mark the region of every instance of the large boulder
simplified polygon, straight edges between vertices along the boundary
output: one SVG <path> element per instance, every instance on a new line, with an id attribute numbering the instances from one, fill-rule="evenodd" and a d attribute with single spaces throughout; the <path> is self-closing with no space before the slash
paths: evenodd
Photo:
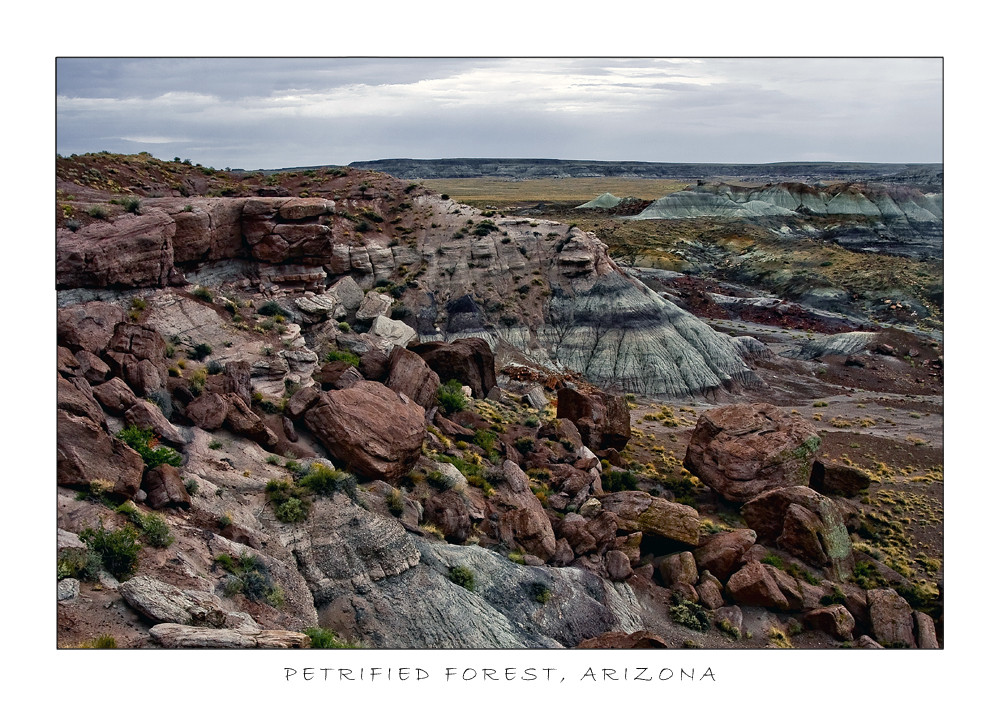
<path id="1" fill-rule="evenodd" d="M 913 610 L 904 598 L 891 589 L 873 589 L 867 591 L 867 595 L 872 635 L 876 641 L 884 646 L 899 646 L 915 648 Z"/>
<path id="2" fill-rule="evenodd" d="M 626 532 L 641 531 L 646 536 L 653 536 L 695 547 L 698 543 L 700 518 L 697 511 L 692 507 L 668 501 L 660 497 L 654 497 L 642 491 L 625 491 L 606 495 L 600 499 L 603 509 L 615 515 L 618 531 Z"/>
<path id="3" fill-rule="evenodd" d="M 505 460 L 501 466 L 489 474 L 488 478 L 495 487 L 495 492 L 488 500 L 490 521 L 488 526 L 499 540 L 511 546 L 520 546 L 527 552 L 547 562 L 556 552 L 556 539 L 551 524 L 539 500 L 532 492 L 526 475 L 513 461 Z"/>
<path id="4" fill-rule="evenodd" d="M 747 562 L 743 567 L 731 576 L 726 585 L 726 590 L 732 601 L 742 605 L 757 606 L 784 611 L 789 609 L 789 602 L 770 572 L 766 570 L 764 565 L 758 561 L 754 560 Z"/>
<path id="5" fill-rule="evenodd" d="M 418 344 L 410 348 L 421 356 L 438 375 L 443 382 L 456 379 L 464 385 L 469 386 L 475 398 L 485 398 L 487 393 L 496 385 L 495 358 L 489 344 L 481 338 L 462 338 L 449 343 L 434 341 Z"/>
<path id="6" fill-rule="evenodd" d="M 117 416 L 121 416 L 136 403 L 137 399 L 134 393 L 121 378 L 115 377 L 93 388 L 93 394 L 95 398 L 107 412 Z"/>
<path id="7" fill-rule="evenodd" d="M 110 222 L 96 222 L 73 232 L 63 229 L 58 230 L 56 250 L 56 284 L 59 289 L 85 287 L 96 288 L 166 286 L 173 269 L 173 249 L 172 240 L 176 227 L 173 219 L 161 210 L 152 210 L 141 215 L 127 215 Z"/>
<path id="8" fill-rule="evenodd" d="M 743 505 L 741 513 L 748 527 L 756 531 L 759 542 L 774 544 L 810 564 L 819 567 L 829 566 L 838 581 L 847 581 L 853 573 L 854 561 L 850 537 L 836 503 L 806 486 L 771 489 Z"/>
<path id="9" fill-rule="evenodd" d="M 88 418 L 73 415 L 62 409 L 57 409 L 57 481 L 59 485 L 83 489 L 89 488 L 92 482 L 99 481 L 109 488 L 110 493 L 123 498 L 131 498 L 139 490 L 144 466 L 141 456 L 121 441 L 111 436 L 98 424 Z"/>
<path id="10" fill-rule="evenodd" d="M 273 448 L 278 442 L 277 436 L 265 425 L 263 421 L 240 396 L 235 393 L 225 394 L 225 399 L 228 403 L 228 410 L 223 426 L 236 434 L 247 438 L 267 448 Z"/>
<path id="11" fill-rule="evenodd" d="M 211 431 L 221 428 L 229 412 L 229 403 L 223 395 L 211 392 L 204 392 L 185 407 L 185 416 L 196 426 L 207 431 Z"/>
<path id="12" fill-rule="evenodd" d="M 728 501 L 744 502 L 765 491 L 776 488 L 808 484 L 813 462 L 820 443 L 820 437 L 812 425 L 798 416 L 787 414 L 771 404 L 738 404 L 714 408 L 703 413 L 697 423 L 687 450 L 684 466 Z"/>
<path id="13" fill-rule="evenodd" d="M 176 468 L 166 464 L 162 464 L 146 471 L 142 481 L 142 489 L 146 492 L 148 505 L 155 509 L 171 506 L 189 508 L 191 504 L 191 499 L 184 482 Z"/>
<path id="14" fill-rule="evenodd" d="M 183 448 L 185 440 L 178 430 L 164 416 L 159 407 L 145 400 L 140 399 L 125 412 L 125 420 L 130 425 L 146 429 L 151 429 L 156 437 L 162 441 L 176 448 Z"/>
<path id="15" fill-rule="evenodd" d="M 333 456 L 347 464 L 352 471 L 370 479 L 382 479 L 390 483 L 408 470 L 419 456 L 426 429 L 422 408 L 411 400 L 375 382 L 361 381 L 349 389 L 328 391 L 320 395 L 319 400 L 304 413 L 305 423 Z"/>
<path id="16" fill-rule="evenodd" d="M 74 416 L 87 418 L 99 426 L 105 426 L 105 417 L 93 394 L 89 384 L 84 380 L 80 379 L 68 380 L 58 376 L 57 383 L 57 408 L 65 411 Z"/>
<path id="17" fill-rule="evenodd" d="M 622 451 L 631 436 L 630 417 L 627 403 L 623 397 L 600 392 L 586 394 L 576 389 L 564 388 L 557 392 L 557 418 L 568 418 L 578 429 L 584 444 L 592 449 L 611 448 Z"/>
<path id="18" fill-rule="evenodd" d="M 813 465 L 809 486 L 824 495 L 841 495 L 847 497 L 854 497 L 871 485 L 871 478 L 862 470 L 856 467 L 838 464 L 826 464 L 816 460 Z"/>
<path id="19" fill-rule="evenodd" d="M 98 354 L 107 348 L 117 325 L 126 321 L 125 311 L 120 305 L 108 302 L 94 301 L 59 309 L 57 316 L 57 338 L 59 343 L 73 351 L 86 350 L 94 354 Z"/>
<path id="20" fill-rule="evenodd" d="M 716 534 L 708 539 L 694 551 L 694 557 L 699 568 L 708 571 L 719 579 L 727 579 L 742 556 L 757 541 L 757 533 L 751 529 L 737 529 L 729 532 Z"/>
<path id="21" fill-rule="evenodd" d="M 439 377 L 419 355 L 402 347 L 395 347 L 389 357 L 389 375 L 385 385 L 395 391 L 405 395 L 424 408 L 429 408 L 437 403 L 437 390 L 441 383 Z"/>
<path id="22" fill-rule="evenodd" d="M 832 605 L 815 609 L 806 613 L 802 619 L 808 628 L 820 630 L 841 641 L 848 641 L 852 639 L 852 635 L 855 625 L 855 620 L 844 605 Z"/>
<path id="23" fill-rule="evenodd" d="M 153 623 L 170 622 L 174 623 L 201 626 L 223 627 L 226 622 L 226 612 L 217 596 L 211 593 L 197 590 L 183 590 L 147 575 L 138 575 L 122 583 L 119 587 L 119 592 L 129 606 Z"/>

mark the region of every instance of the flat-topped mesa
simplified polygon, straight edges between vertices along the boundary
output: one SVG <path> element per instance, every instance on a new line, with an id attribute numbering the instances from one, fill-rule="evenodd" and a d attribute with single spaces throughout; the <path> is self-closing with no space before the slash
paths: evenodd
<path id="1" fill-rule="evenodd" d="M 579 371 L 596 384 L 632 392 L 680 397 L 759 382 L 731 341 L 622 271 L 608 256 L 606 246 L 595 235 L 561 223 L 520 219 L 484 219 L 479 211 L 435 195 L 404 195 L 402 189 L 366 200 L 276 197 L 216 198 L 160 198 L 143 200 L 140 213 L 57 233 L 57 289 L 161 287 L 187 283 L 187 277 L 220 285 L 244 279 L 273 291 L 290 287 L 322 295 L 348 277 L 364 289 L 392 285 L 404 319 L 425 341 L 481 337 L 494 348 L 502 340 L 545 368 Z"/>

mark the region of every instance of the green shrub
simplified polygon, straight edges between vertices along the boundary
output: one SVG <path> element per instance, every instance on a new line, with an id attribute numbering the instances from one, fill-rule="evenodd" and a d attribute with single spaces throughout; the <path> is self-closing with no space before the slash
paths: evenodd
<path id="1" fill-rule="evenodd" d="M 155 467 L 161 464 L 167 464 L 173 466 L 180 466 L 183 460 L 182 456 L 175 450 L 166 446 L 158 444 L 151 429 L 145 429 L 134 426 L 127 426 L 118 433 L 117 437 L 139 453 L 143 460 L 147 469 Z"/>
<path id="2" fill-rule="evenodd" d="M 736 641 L 739 641 L 742 636 L 739 629 L 734 626 L 729 620 L 723 618 L 718 625 L 719 630 Z"/>
<path id="3" fill-rule="evenodd" d="M 140 511 L 133 502 L 127 501 L 118 507 L 116 511 L 127 516 L 132 523 L 139 528 L 143 537 L 149 545 L 162 548 L 171 545 L 174 540 L 169 526 L 161 516 Z"/>
<path id="4" fill-rule="evenodd" d="M 536 582 L 530 586 L 530 591 L 535 601 L 544 605 L 551 599 L 551 591 L 544 583 Z"/>
<path id="5" fill-rule="evenodd" d="M 348 351 L 336 350 L 329 350 L 326 356 L 327 362 L 341 361 L 357 368 L 360 362 L 360 357 Z"/>
<path id="6" fill-rule="evenodd" d="M 482 429 L 478 429 L 473 436 L 473 443 L 478 446 L 488 455 L 492 455 L 494 451 L 497 436 L 495 433 Z"/>
<path id="7" fill-rule="evenodd" d="M 405 506 L 403 495 L 401 491 L 397 488 L 393 488 L 390 493 L 386 496 L 386 506 L 393 515 L 398 517 L 403 513 Z"/>
<path id="8" fill-rule="evenodd" d="M 218 450 L 223 447 L 223 443 L 216 439 L 214 439 L 208 443 L 208 448 L 214 450 Z"/>
<path id="9" fill-rule="evenodd" d="M 57 579 L 74 578 L 90 582 L 95 582 L 99 579 L 99 575 L 103 565 L 100 555 L 91 549 L 81 548 L 66 548 L 58 552 L 57 561 Z"/>
<path id="10" fill-rule="evenodd" d="M 266 458 L 265 462 L 270 465 L 276 465 L 276 466 L 281 464 L 279 456 L 274 455 L 270 455 Z"/>
<path id="11" fill-rule="evenodd" d="M 185 481 L 184 485 L 186 490 L 190 496 L 196 496 L 199 488 L 199 484 L 196 480 L 192 478 Z"/>
<path id="12" fill-rule="evenodd" d="M 87 215 L 93 218 L 102 220 L 107 218 L 108 214 L 105 208 L 99 205 L 94 205 L 86 211 Z"/>
<path id="13" fill-rule="evenodd" d="M 64 226 L 72 232 L 76 232 L 82 227 L 80 222 L 75 219 L 69 219 L 64 222 Z"/>
<path id="14" fill-rule="evenodd" d="M 835 604 L 844 604 L 846 600 L 846 597 L 840 587 L 835 585 L 831 595 L 824 595 L 819 599 L 822 606 L 829 606 Z"/>
<path id="15" fill-rule="evenodd" d="M 133 528 L 127 526 L 117 530 L 104 529 L 103 520 L 100 520 L 98 528 L 85 528 L 79 535 L 81 540 L 92 550 L 99 555 L 104 566 L 114 577 L 120 580 L 125 580 L 133 574 L 138 566 L 138 556 L 141 549 L 137 534 Z"/>
<path id="16" fill-rule="evenodd" d="M 284 593 L 280 586 L 275 584 L 267 567 L 261 559 L 256 556 L 243 552 L 237 560 L 228 554 L 221 554 L 216 559 L 216 563 L 230 574 L 223 586 L 225 594 L 230 597 L 237 594 L 242 594 L 254 602 L 264 602 L 278 608 L 284 603 Z"/>
<path id="17" fill-rule="evenodd" d="M 535 439 L 527 436 L 518 437 L 514 442 L 514 446 L 520 453 L 525 454 L 533 451 L 535 446 Z"/>
<path id="18" fill-rule="evenodd" d="M 297 523 L 305 520 L 308 516 L 310 505 L 305 489 L 291 484 L 287 481 L 281 480 L 270 480 L 265 487 L 265 493 L 272 505 L 275 516 L 278 520 L 287 523 Z"/>
<path id="19" fill-rule="evenodd" d="M 449 579 L 456 584 L 470 591 L 474 590 L 475 586 L 475 579 L 474 575 L 470 569 L 464 566 L 454 566 L 449 573 Z"/>
<path id="20" fill-rule="evenodd" d="M 349 332 L 351 329 L 349 324 L 345 321 L 338 322 L 338 329 L 343 332 Z"/>
<path id="21" fill-rule="evenodd" d="M 452 379 L 438 387 L 437 399 L 446 413 L 452 413 L 463 410 L 467 407 L 468 400 L 462 389 L 462 383 L 456 379 Z"/>
<path id="22" fill-rule="evenodd" d="M 194 348 L 192 354 L 192 358 L 199 361 L 202 360 L 212 353 L 212 347 L 206 343 L 198 343 Z"/>
<path id="23" fill-rule="evenodd" d="M 281 315 L 286 317 L 289 315 L 275 300 L 268 300 L 261 305 L 257 310 L 258 313 L 265 316 L 274 316 Z"/>
<path id="24" fill-rule="evenodd" d="M 225 367 L 220 361 L 216 360 L 210 360 L 207 364 L 205 369 L 209 375 L 215 375 L 220 374 L 224 371 Z"/>
<path id="25" fill-rule="evenodd" d="M 352 500 L 359 501 L 359 497 L 357 493 L 357 478 L 349 473 L 317 463 L 313 465 L 312 470 L 298 481 L 299 485 L 321 496 L 329 496 L 338 491 L 348 495 Z"/>
<path id="26" fill-rule="evenodd" d="M 344 649 L 357 648 L 357 645 L 350 642 L 341 640 L 334 632 L 320 627 L 309 627 L 301 631 L 311 639 L 311 648 L 318 649 Z"/>
<path id="27" fill-rule="evenodd" d="M 679 599 L 676 604 L 670 607 L 669 612 L 672 620 L 681 625 L 696 631 L 705 632 L 710 628 L 711 622 L 707 612 L 704 608 L 697 604 L 684 599 Z"/>
<path id="28" fill-rule="evenodd" d="M 602 481 L 602 487 L 605 492 L 612 493 L 622 491 L 629 491 L 637 489 L 637 480 L 633 473 L 626 470 L 621 471 L 615 470 L 611 470 L 601 475 Z"/>
<path id="29" fill-rule="evenodd" d="M 530 415 L 524 420 L 524 425 L 533 428 L 537 428 L 540 423 L 539 418 L 535 415 Z"/>
<path id="30" fill-rule="evenodd" d="M 783 559 L 779 556 L 772 553 L 768 553 L 761 559 L 761 563 L 768 564 L 781 570 L 785 570 L 785 565 Z"/>
<path id="31" fill-rule="evenodd" d="M 108 634 L 103 634 L 89 641 L 85 642 L 80 645 L 80 648 L 89 649 L 113 649 L 117 648 L 116 638 Z"/>

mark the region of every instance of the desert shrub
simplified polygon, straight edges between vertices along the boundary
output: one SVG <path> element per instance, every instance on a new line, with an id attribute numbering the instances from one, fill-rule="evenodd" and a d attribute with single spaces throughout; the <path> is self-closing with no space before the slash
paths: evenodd
<path id="1" fill-rule="evenodd" d="M 108 214 L 105 208 L 99 205 L 94 205 L 86 211 L 87 215 L 93 218 L 102 220 L 107 218 Z"/>
<path id="2" fill-rule="evenodd" d="M 223 443 L 216 439 L 214 439 L 208 443 L 208 448 L 213 450 L 217 450 L 223 448 Z"/>
<path id="3" fill-rule="evenodd" d="M 272 505 L 275 516 L 278 520 L 287 523 L 297 523 L 305 520 L 308 516 L 310 505 L 305 489 L 294 485 L 285 480 L 270 480 L 265 487 L 265 493 Z"/>
<path id="4" fill-rule="evenodd" d="M 289 315 L 275 300 L 267 300 L 257 310 L 258 314 L 266 316 L 275 316 L 279 315 L 287 317 Z"/>
<path id="5" fill-rule="evenodd" d="M 80 532 L 80 539 L 99 556 L 104 567 L 117 579 L 124 580 L 131 576 L 138 567 L 138 556 L 141 548 L 136 531 L 131 527 L 127 526 L 117 530 L 106 530 L 101 519 L 97 528 L 89 527 Z"/>
<path id="6" fill-rule="evenodd" d="M 116 511 L 124 515 L 142 532 L 142 536 L 149 545 L 162 548 L 171 545 L 174 540 L 169 526 L 161 516 L 154 514 L 142 512 L 133 502 L 128 501 L 118 506 Z"/>
<path id="7" fill-rule="evenodd" d="M 82 224 L 77 220 L 73 219 L 65 220 L 64 226 L 72 232 L 75 232 L 79 230 Z"/>
<path id="8" fill-rule="evenodd" d="M 213 359 L 207 363 L 206 368 L 205 368 L 208 374 L 211 375 L 221 374 L 225 368 L 223 364 L 218 360 Z"/>
<path id="9" fill-rule="evenodd" d="M 212 353 L 212 347 L 206 343 L 199 343 L 193 347 L 192 358 L 199 361 L 202 360 Z"/>
<path id="10" fill-rule="evenodd" d="M 514 446 L 520 453 L 525 454 L 534 450 L 535 444 L 535 439 L 527 436 L 518 437 L 514 442 Z"/>
<path id="11" fill-rule="evenodd" d="M 718 625 L 719 630 L 731 638 L 737 641 L 740 640 L 741 636 L 740 630 L 727 619 L 722 619 Z"/>
<path id="12" fill-rule="evenodd" d="M 386 506 L 393 515 L 398 517 L 403 513 L 405 506 L 403 495 L 401 491 L 397 488 L 393 488 L 390 493 L 386 496 Z"/>
<path id="13" fill-rule="evenodd" d="M 348 351 L 336 350 L 329 350 L 326 356 L 327 362 L 341 361 L 357 368 L 360 363 L 360 357 Z"/>
<path id="14" fill-rule="evenodd" d="M 761 559 L 761 563 L 772 565 L 780 570 L 784 570 L 785 566 L 783 559 L 779 556 L 772 553 L 768 553 Z"/>
<path id="15" fill-rule="evenodd" d="M 534 428 L 538 427 L 540 423 L 539 418 L 535 415 L 530 415 L 524 420 L 524 425 L 528 427 Z"/>
<path id="16" fill-rule="evenodd" d="M 436 469 L 429 471 L 427 477 L 428 483 L 437 488 L 443 490 L 448 490 L 454 487 L 456 483 L 454 478 Z"/>
<path id="17" fill-rule="evenodd" d="M 545 605 L 551 598 L 551 591 L 544 583 L 536 582 L 531 584 L 529 591 L 536 602 Z"/>
<path id="18" fill-rule="evenodd" d="M 58 552 L 57 561 L 57 579 L 74 578 L 91 582 L 97 581 L 103 565 L 100 555 L 95 551 L 85 548 L 66 548 Z"/>
<path id="19" fill-rule="evenodd" d="M 237 559 L 228 554 L 221 554 L 216 559 L 216 563 L 230 574 L 227 578 L 223 586 L 225 594 L 230 597 L 236 594 L 242 594 L 254 602 L 263 602 L 279 608 L 284 602 L 284 594 L 280 586 L 275 584 L 266 565 L 260 558 L 244 552 Z"/>
<path id="20" fill-rule="evenodd" d="M 357 486 L 357 478 L 349 473 L 317 463 L 312 466 L 312 470 L 298 481 L 299 485 L 321 496 L 329 496 L 338 491 L 348 495 L 353 500 L 358 501 Z"/>
<path id="21" fill-rule="evenodd" d="M 607 492 L 612 493 L 622 491 L 637 489 L 637 480 L 634 474 L 626 470 L 610 470 L 601 474 L 602 482 L 602 488 Z"/>
<path id="22" fill-rule="evenodd" d="M 311 648 L 318 649 L 343 649 L 358 648 L 358 645 L 351 642 L 342 640 L 333 632 L 327 629 L 319 627 L 309 627 L 301 631 L 311 639 Z"/>
<path id="23" fill-rule="evenodd" d="M 873 564 L 868 561 L 860 561 L 856 563 L 853 573 L 853 581 L 860 587 L 864 589 L 873 589 L 885 587 L 887 584 L 886 580 L 880 575 Z"/>
<path id="24" fill-rule="evenodd" d="M 463 391 L 461 382 L 455 379 L 452 379 L 438 387 L 437 399 L 446 413 L 452 413 L 463 410 L 467 407 L 468 400 Z"/>
<path id="25" fill-rule="evenodd" d="M 191 497 L 197 495 L 199 487 L 199 483 L 193 478 L 185 481 L 184 485 L 186 490 Z"/>
<path id="26" fill-rule="evenodd" d="M 227 513 L 220 516 L 218 520 L 218 525 L 220 529 L 225 529 L 233 524 L 233 520 L 230 514 Z"/>
<path id="27" fill-rule="evenodd" d="M 473 443 L 478 446 L 489 456 L 494 453 L 497 436 L 495 433 L 482 429 L 478 429 L 473 436 Z"/>
<path id="28" fill-rule="evenodd" d="M 475 587 L 475 579 L 474 575 L 470 569 L 464 566 L 454 566 L 449 572 L 449 579 L 456 584 L 468 590 L 472 591 Z"/>
<path id="29" fill-rule="evenodd" d="M 281 464 L 279 456 L 274 455 L 270 455 L 266 458 L 265 462 L 270 465 L 279 465 Z"/>
<path id="30" fill-rule="evenodd" d="M 88 649 L 113 649 L 117 648 L 117 643 L 114 636 L 107 634 L 103 634 L 81 644 L 80 644 L 79 648 Z"/>
<path id="31" fill-rule="evenodd" d="M 343 332 L 349 332 L 351 329 L 349 324 L 345 321 L 338 322 L 338 329 Z"/>
<path id="32" fill-rule="evenodd" d="M 711 621 L 705 609 L 699 605 L 691 602 L 685 599 L 678 599 L 676 603 L 670 607 L 669 611 L 671 619 L 678 624 L 696 631 L 705 632 L 711 627 Z"/>
<path id="33" fill-rule="evenodd" d="M 148 469 L 163 464 L 171 465 L 176 467 L 181 465 L 183 458 L 176 450 L 160 444 L 154 437 L 152 430 L 140 428 L 135 426 L 127 426 L 118 433 L 117 437 L 139 453 Z"/>
<path id="34" fill-rule="evenodd" d="M 844 604 L 846 599 L 845 595 L 840 588 L 841 587 L 835 585 L 831 595 L 824 595 L 819 599 L 822 606 L 829 606 L 835 604 Z"/>

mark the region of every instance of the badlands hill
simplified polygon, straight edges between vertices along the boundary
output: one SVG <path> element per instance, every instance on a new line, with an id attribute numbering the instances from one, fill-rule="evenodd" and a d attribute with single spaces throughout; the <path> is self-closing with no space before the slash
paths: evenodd
<path id="1" fill-rule="evenodd" d="M 868 497 L 873 482 L 910 491 L 906 472 L 875 475 L 823 453 L 826 430 L 804 416 L 810 393 L 838 395 L 854 387 L 939 395 L 943 365 L 938 344 L 896 333 L 849 335 L 777 359 L 759 339 L 720 333 L 618 267 L 594 234 L 557 222 L 479 212 L 419 186 L 374 172 L 340 168 L 268 175 L 231 173 L 139 155 L 99 154 L 57 160 L 57 325 L 58 640 L 59 646 L 290 648 L 342 644 L 391 648 L 777 646 L 938 647 L 943 624 L 938 546 L 914 556 L 910 549 L 938 533 L 938 471 L 927 470 L 926 523 L 904 528 Z M 940 441 L 934 436 L 910 463 L 939 463 Z M 909 429 L 913 406 L 899 400 L 887 421 Z M 873 434 L 863 448 L 877 454 L 890 447 Z M 679 409 L 649 397 L 690 399 Z M 742 403 L 709 406 L 706 395 Z"/>

